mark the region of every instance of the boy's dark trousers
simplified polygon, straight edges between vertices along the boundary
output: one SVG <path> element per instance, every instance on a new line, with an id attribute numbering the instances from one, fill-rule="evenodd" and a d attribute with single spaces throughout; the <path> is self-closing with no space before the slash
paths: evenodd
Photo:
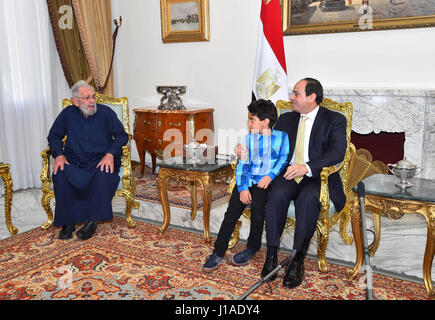
<path id="1" fill-rule="evenodd" d="M 251 213 L 251 219 L 250 231 L 248 239 L 247 247 L 257 252 L 260 248 L 265 217 L 265 207 L 267 200 L 267 196 L 270 186 L 266 189 L 260 189 L 255 185 L 249 188 L 252 200 L 250 205 Z M 222 258 L 228 248 L 228 244 L 237 222 L 241 216 L 246 207 L 247 206 L 240 201 L 240 195 L 237 186 L 236 184 L 231 195 L 230 201 L 214 245 L 216 254 Z"/>

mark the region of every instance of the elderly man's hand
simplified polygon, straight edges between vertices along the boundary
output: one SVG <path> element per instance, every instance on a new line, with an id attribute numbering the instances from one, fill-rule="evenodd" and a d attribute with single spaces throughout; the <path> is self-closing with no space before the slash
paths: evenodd
<path id="1" fill-rule="evenodd" d="M 69 165 L 69 163 L 64 155 L 60 155 L 56 157 L 53 166 L 53 174 L 57 174 L 59 167 L 62 172 L 64 169 L 64 165 L 67 164 Z"/>
<path id="2" fill-rule="evenodd" d="M 248 158 L 249 153 L 247 147 L 242 144 L 237 144 L 235 148 L 235 151 L 237 158 L 243 161 L 247 160 Z"/>
<path id="3" fill-rule="evenodd" d="M 98 162 L 97 168 L 100 167 L 100 170 L 108 172 L 113 173 L 114 169 L 114 158 L 112 154 L 110 153 L 106 153 L 106 154 L 99 163 Z"/>

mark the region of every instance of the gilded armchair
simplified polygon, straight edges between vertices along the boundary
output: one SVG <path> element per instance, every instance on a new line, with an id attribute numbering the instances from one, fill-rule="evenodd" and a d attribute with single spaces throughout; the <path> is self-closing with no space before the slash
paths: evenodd
<path id="1" fill-rule="evenodd" d="M 115 194 L 115 196 L 119 196 L 124 198 L 126 203 L 125 216 L 128 226 L 132 228 L 137 225 L 131 216 L 132 207 L 139 208 L 139 203 L 134 200 L 135 188 L 135 179 L 132 174 L 131 163 L 131 139 L 129 117 L 129 111 L 128 100 L 126 97 L 116 98 L 97 93 L 96 94 L 97 103 L 106 105 L 114 111 L 123 124 L 125 129 L 129 136 L 129 142 L 122 149 L 121 167 L 119 173 L 121 179 Z M 51 153 L 49 147 L 40 153 L 43 160 L 43 166 L 40 178 L 42 183 L 42 193 L 41 202 L 42 206 L 46 212 L 48 220 L 40 227 L 45 230 L 53 224 L 53 214 L 50 203 L 54 196 L 54 192 L 52 186 L 50 160 Z M 71 99 L 64 99 L 62 105 L 62 109 L 73 104 Z"/>
<path id="2" fill-rule="evenodd" d="M 339 229 L 340 235 L 345 244 L 352 244 L 353 238 L 347 234 L 347 226 L 350 220 L 350 211 L 351 205 L 350 201 L 354 198 L 350 196 L 352 186 L 348 186 L 349 174 L 356 151 L 354 145 L 350 142 L 353 107 L 352 103 L 348 102 L 340 103 L 324 98 L 320 106 L 342 113 L 346 117 L 347 123 L 346 133 L 347 143 L 347 147 L 344 159 L 341 163 L 333 166 L 323 168 L 320 176 L 321 180 L 320 199 L 321 207 L 316 229 L 317 239 L 317 254 L 319 269 L 323 272 L 328 272 L 328 265 L 326 261 L 325 253 L 329 238 L 330 227 L 340 222 Z M 337 213 L 333 204 L 329 197 L 328 178 L 333 172 L 339 172 L 343 185 L 347 200 L 344 209 Z M 296 223 L 293 200 L 291 201 L 287 217 L 285 228 L 294 228 Z M 276 104 L 278 111 L 278 115 L 287 111 L 291 111 L 292 107 L 291 102 L 280 100 Z M 233 233 L 233 237 L 230 241 L 229 246 L 231 248 L 237 244 L 239 236 L 239 232 L 242 222 L 239 220 Z M 250 211 L 248 208 L 243 214 L 246 218 L 250 218 Z M 229 187 L 230 194 L 235 183 L 235 176 Z"/>

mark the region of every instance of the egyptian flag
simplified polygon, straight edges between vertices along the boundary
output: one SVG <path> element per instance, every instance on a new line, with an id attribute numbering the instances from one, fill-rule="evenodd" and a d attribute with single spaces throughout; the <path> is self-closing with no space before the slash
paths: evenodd
<path id="1" fill-rule="evenodd" d="M 281 17 L 280 0 L 262 0 L 260 18 L 255 67 L 252 100 L 261 99 L 271 100 L 274 104 L 279 100 L 289 100 L 289 96 L 287 75 L 285 58 L 283 41 L 282 22 Z"/>

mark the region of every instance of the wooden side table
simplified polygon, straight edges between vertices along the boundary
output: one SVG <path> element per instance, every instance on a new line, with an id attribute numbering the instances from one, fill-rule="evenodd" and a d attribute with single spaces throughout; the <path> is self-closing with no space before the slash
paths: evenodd
<path id="1" fill-rule="evenodd" d="M 175 163 L 165 162 L 158 163 L 159 168 L 158 179 L 157 178 L 159 196 L 161 201 L 164 214 L 163 224 L 160 228 L 162 234 L 167 228 L 170 222 L 171 217 L 168 196 L 167 186 L 169 178 L 177 179 L 177 181 L 182 180 L 189 182 L 191 189 L 192 206 L 191 217 L 192 222 L 196 218 L 197 192 L 197 188 L 196 183 L 199 182 L 203 190 L 203 215 L 204 237 L 206 242 L 210 244 L 210 240 L 209 222 L 213 183 L 218 180 L 221 181 L 228 181 L 234 174 L 234 170 L 231 166 L 231 162 L 226 160 L 216 160 L 215 164 L 195 165 L 183 163 L 179 164 Z"/>
<path id="2" fill-rule="evenodd" d="M 13 184 L 11 176 L 9 171 L 10 165 L 4 163 L 0 163 L 0 176 L 3 181 L 5 190 L 5 198 L 4 202 L 5 206 L 5 217 L 6 225 L 11 235 L 15 235 L 18 231 L 18 229 L 12 224 L 11 213 L 12 198 L 13 190 Z"/>
<path id="3" fill-rule="evenodd" d="M 423 264 L 423 277 L 427 293 L 431 298 L 435 298 L 435 292 L 433 289 L 431 277 L 431 271 L 435 248 L 435 180 L 416 178 L 409 180 L 414 184 L 413 187 L 403 190 L 394 184 L 399 181 L 395 176 L 382 174 L 376 174 L 362 180 L 365 186 L 365 208 L 370 209 L 373 214 L 375 241 L 369 248 L 370 257 L 374 255 L 379 245 L 381 233 L 380 230 L 380 218 L 381 214 L 393 220 L 399 219 L 406 214 L 420 214 L 424 216 L 427 223 L 427 238 Z M 352 230 L 355 241 L 356 255 L 356 261 L 353 269 L 349 271 L 349 275 L 353 278 L 357 275 L 363 263 L 363 246 L 361 224 L 361 212 L 359 206 L 359 202 L 358 195 L 355 193 L 354 201 L 352 205 L 351 212 Z M 353 191 L 357 191 L 356 186 Z"/>
<path id="4" fill-rule="evenodd" d="M 214 145 L 214 141 L 204 141 L 203 137 L 195 137 L 200 129 L 209 129 L 211 134 L 206 140 L 214 139 L 214 132 L 213 108 L 207 108 L 203 109 L 190 107 L 185 110 L 159 110 L 155 107 L 148 107 L 146 108 L 139 108 L 133 109 L 135 114 L 134 127 L 134 138 L 140 159 L 141 167 L 141 176 L 144 173 L 145 151 L 151 154 L 152 162 L 152 172 L 155 173 L 156 163 L 156 158 L 162 159 L 165 148 L 171 144 L 175 147 L 171 156 L 179 156 L 183 154 L 183 146 L 188 143 L 193 139 L 198 139 L 198 142 Z"/>

